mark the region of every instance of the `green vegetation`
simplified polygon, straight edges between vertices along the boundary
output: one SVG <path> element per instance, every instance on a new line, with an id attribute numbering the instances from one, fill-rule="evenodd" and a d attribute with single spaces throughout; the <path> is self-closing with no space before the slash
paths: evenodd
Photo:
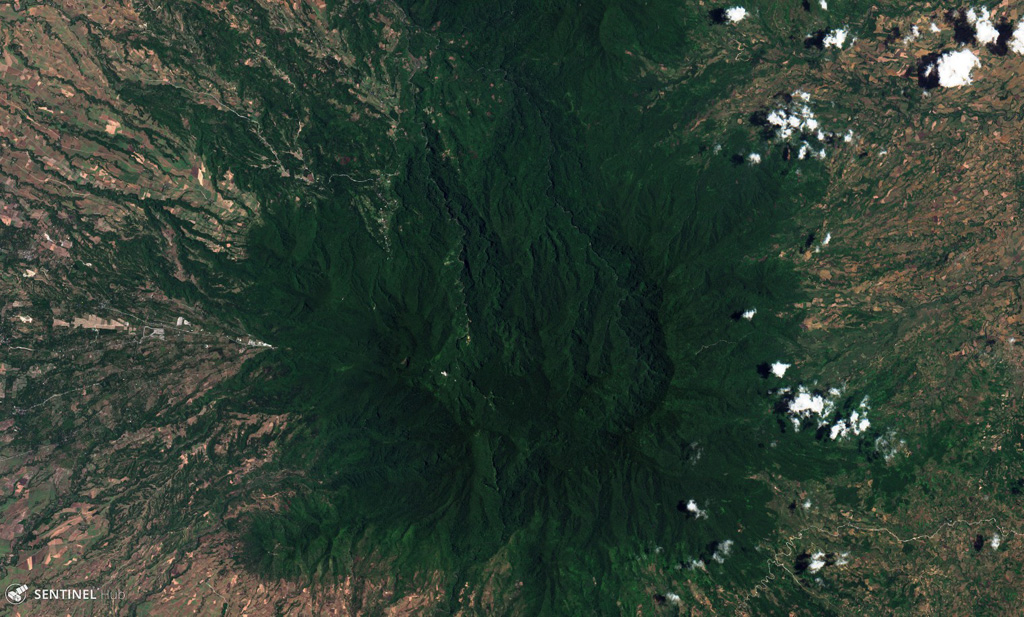
<path id="1" fill-rule="evenodd" d="M 252 398 L 233 403 L 301 413 L 276 462 L 294 496 L 280 511 L 259 513 L 249 520 L 247 561 L 270 576 L 335 577 L 351 571 L 357 546 L 378 551 L 407 572 L 443 568 L 451 585 L 483 579 L 485 562 L 505 550 L 532 614 L 573 614 L 653 601 L 638 583 L 644 554 L 666 568 L 704 558 L 718 580 L 759 578 L 764 561 L 752 548 L 774 533 L 766 487 L 749 476 L 769 469 L 798 479 L 833 470 L 851 453 L 814 446 L 813 439 L 783 440 L 757 364 L 779 358 L 796 332 L 796 321 L 775 316 L 800 298 L 795 275 L 764 252 L 772 233 L 782 232 L 791 213 L 822 195 L 825 180 L 815 162 L 792 164 L 769 152 L 761 165 L 738 164 L 713 146 L 740 151 L 758 144 L 752 127 L 709 123 L 698 135 L 686 128 L 752 70 L 749 63 L 716 60 L 661 95 L 642 61 L 701 61 L 696 40 L 710 32 L 707 15 L 669 3 L 561 5 L 521 3 L 503 9 L 471 3 L 413 3 L 407 10 L 416 24 L 401 44 L 437 59 L 395 86 L 402 113 L 393 143 L 384 137 L 387 118 L 352 122 L 352 97 L 332 85 L 331 70 L 269 26 L 242 38 L 195 7 L 178 9 L 190 35 L 154 31 L 150 44 L 170 57 L 186 48 L 261 102 L 262 115 L 248 119 L 195 104 L 167 86 L 126 87 L 122 92 L 163 122 L 193 136 L 214 178 L 228 170 L 263 202 L 261 223 L 251 232 L 246 263 L 191 262 L 227 314 L 276 347 L 239 379 L 263 378 Z M 367 15 L 332 17 L 354 47 L 374 42 Z M 260 49 L 300 87 L 289 88 L 265 66 L 239 68 L 257 36 L 268 43 Z M 296 141 L 305 158 L 277 158 L 301 118 L 305 127 Z M 708 519 L 692 520 L 679 506 L 690 498 L 709 507 Z M 717 541 L 736 542 L 724 565 L 711 560 Z M 236 280 L 257 281 L 239 300 L 229 283 Z M 756 320 L 730 320 L 731 313 L 757 306 Z M 156 259 L 155 249 L 139 247 L 140 260 Z"/>

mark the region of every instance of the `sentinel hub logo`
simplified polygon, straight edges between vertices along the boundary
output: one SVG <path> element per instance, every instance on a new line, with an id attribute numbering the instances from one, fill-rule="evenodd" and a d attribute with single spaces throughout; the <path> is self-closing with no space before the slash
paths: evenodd
<path id="1" fill-rule="evenodd" d="M 24 584 L 14 583 L 7 587 L 5 597 L 8 604 L 19 605 L 29 599 L 43 601 L 61 600 L 66 601 L 78 600 L 91 601 L 103 600 L 115 602 L 119 600 L 123 600 L 126 596 L 122 590 L 116 590 L 93 588 L 39 588 L 31 590 Z"/>
<path id="2" fill-rule="evenodd" d="M 8 603 L 16 605 L 22 604 L 27 598 L 28 585 L 14 583 L 8 586 L 6 590 L 5 596 Z"/>

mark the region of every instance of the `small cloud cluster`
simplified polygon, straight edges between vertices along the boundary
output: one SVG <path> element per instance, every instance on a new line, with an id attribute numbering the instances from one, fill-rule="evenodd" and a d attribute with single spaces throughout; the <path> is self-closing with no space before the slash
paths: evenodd
<path id="1" fill-rule="evenodd" d="M 838 28 L 830 31 L 820 30 L 809 35 L 805 38 L 804 42 L 805 48 L 816 48 L 820 50 L 831 48 L 842 49 L 846 42 L 850 31 L 846 28 Z"/>
<path id="2" fill-rule="evenodd" d="M 830 232 L 826 232 L 825 236 L 822 239 L 819 244 L 815 248 L 815 253 L 820 253 L 822 249 L 828 246 L 832 239 L 832 235 Z"/>
<path id="3" fill-rule="evenodd" d="M 740 315 L 741 318 L 749 321 L 753 319 L 757 312 L 757 308 L 753 308 L 743 311 Z"/>
<path id="4" fill-rule="evenodd" d="M 817 551 L 813 553 L 805 551 L 796 558 L 794 568 L 796 572 L 801 573 L 805 571 L 811 574 L 816 574 L 827 566 L 839 566 L 849 564 L 849 552 L 844 552 L 837 555 L 833 553 L 826 553 L 823 551 Z"/>
<path id="5" fill-rule="evenodd" d="M 811 94 L 800 90 L 781 98 L 781 104 L 772 109 L 755 113 L 751 119 L 753 124 L 764 127 L 767 138 L 774 138 L 795 145 L 799 144 L 796 157 L 801 160 L 813 157 L 820 159 L 826 158 L 827 152 L 824 146 L 835 142 L 840 138 L 846 141 L 853 141 L 853 131 L 848 131 L 845 137 L 823 129 L 810 106 Z M 790 150 L 788 146 L 783 155 L 788 159 Z"/>
<path id="6" fill-rule="evenodd" d="M 841 50 L 846 41 L 848 36 L 848 29 L 835 29 L 828 33 L 823 40 L 823 44 L 825 48 L 834 47 Z"/>
<path id="7" fill-rule="evenodd" d="M 711 559 L 720 564 L 724 563 L 726 558 L 731 552 L 734 542 L 727 539 L 720 542 L 716 543 L 715 549 L 711 557 Z"/>
<path id="8" fill-rule="evenodd" d="M 834 412 L 835 404 L 834 400 L 819 392 L 812 392 L 801 384 L 795 391 L 787 387 L 779 391 L 783 396 L 780 405 L 784 408 L 786 416 L 791 420 L 795 429 L 799 430 L 804 423 L 813 418 L 823 419 L 829 416 Z M 834 396 L 840 395 L 841 391 L 833 388 L 830 393 Z"/>
<path id="9" fill-rule="evenodd" d="M 675 564 L 675 569 L 680 570 L 701 570 L 706 572 L 710 563 L 724 564 L 734 548 L 734 541 L 729 539 L 711 541 L 700 552 L 698 556 L 694 558 L 684 558 Z M 691 500 L 689 503 L 694 505 L 697 510 L 695 502 Z"/>
<path id="10" fill-rule="evenodd" d="M 799 385 L 795 390 L 787 387 L 778 391 L 782 396 L 777 407 L 790 421 L 796 431 L 808 425 L 814 425 L 821 435 L 827 435 L 832 440 L 839 440 L 863 434 L 871 425 L 867 416 L 870 409 L 867 396 L 863 398 L 857 407 L 847 414 L 837 410 L 837 401 L 843 394 L 843 390 L 834 387 L 826 391 L 813 391 L 803 385 Z"/>
<path id="11" fill-rule="evenodd" d="M 1022 20 L 1013 31 L 1008 44 L 1010 50 L 1017 54 L 1024 55 L 1024 20 Z"/>
<path id="12" fill-rule="evenodd" d="M 961 49 L 930 53 L 918 59 L 917 73 L 919 84 L 926 89 L 941 87 L 949 88 L 966 86 L 973 83 L 971 72 L 981 65 L 980 58 L 968 47 L 976 45 L 984 46 L 992 55 L 1003 56 L 1010 52 L 1024 55 L 1024 19 L 1017 23 L 1016 28 L 1004 18 L 995 21 L 991 12 L 986 8 L 973 7 L 946 12 L 945 20 L 952 28 L 954 42 L 960 45 Z M 942 30 L 934 23 L 929 26 L 931 32 L 937 33 Z M 914 36 L 908 36 L 906 40 L 914 39 L 919 31 L 915 25 Z"/>
<path id="13" fill-rule="evenodd" d="M 712 22 L 716 24 L 723 24 L 730 23 L 734 24 L 740 22 L 748 16 L 748 12 L 744 7 L 738 6 L 734 6 L 729 8 L 720 8 L 709 11 L 708 15 Z"/>
<path id="14" fill-rule="evenodd" d="M 993 536 L 990 542 L 990 547 L 994 550 L 998 549 L 1001 544 L 1002 540 L 1001 536 L 997 531 Z"/>
<path id="15" fill-rule="evenodd" d="M 810 573 L 816 573 L 822 569 L 827 563 L 825 560 L 826 555 L 821 550 L 813 554 L 807 568 Z"/>
<path id="16" fill-rule="evenodd" d="M 976 55 L 968 49 L 963 49 L 958 51 L 948 51 L 941 54 L 932 53 L 921 57 L 918 62 L 918 81 L 922 88 L 929 89 L 942 86 L 946 88 L 959 87 L 973 83 L 971 76 L 973 69 L 981 65 Z"/>
<path id="17" fill-rule="evenodd" d="M 859 435 L 865 431 L 870 427 L 870 422 L 866 415 L 870 409 L 868 405 L 868 397 L 865 396 L 856 409 L 847 417 L 839 420 L 830 428 L 830 439 L 833 440 L 845 438 L 851 434 L 855 435 Z"/>
<path id="18" fill-rule="evenodd" d="M 728 21 L 732 23 L 736 23 L 746 18 L 747 12 L 745 8 L 738 6 L 734 6 L 725 10 L 725 16 Z"/>
<path id="19" fill-rule="evenodd" d="M 980 61 L 974 53 L 969 50 L 965 49 L 959 51 L 947 52 L 939 57 L 936 67 L 938 73 L 939 85 L 946 88 L 963 86 L 972 84 L 971 74 L 972 70 L 980 65 Z"/>
<path id="20" fill-rule="evenodd" d="M 890 463 L 901 453 L 906 453 L 907 449 L 905 440 L 899 439 L 894 430 L 890 429 L 884 434 L 878 437 L 875 441 L 875 451 L 882 456 L 885 462 Z"/>
<path id="21" fill-rule="evenodd" d="M 707 564 L 712 562 L 720 564 L 724 564 L 727 557 L 730 555 L 734 545 L 733 541 L 729 539 L 710 542 L 701 553 L 699 557 L 678 563 L 676 569 L 699 570 L 707 571 Z"/>
<path id="22" fill-rule="evenodd" d="M 773 362 L 770 367 L 770 372 L 775 376 L 779 378 L 784 377 L 785 373 L 792 365 L 781 362 Z"/>
<path id="23" fill-rule="evenodd" d="M 685 508 L 689 516 L 693 518 L 700 519 L 707 519 L 707 512 L 699 507 L 695 500 L 691 499 L 686 503 Z"/>
<path id="24" fill-rule="evenodd" d="M 973 26 L 975 31 L 975 37 L 978 42 L 985 45 L 997 43 L 1000 34 L 996 27 L 991 20 L 991 16 L 989 11 L 986 7 L 979 10 L 971 8 L 967 10 L 965 15 L 967 23 Z"/>
<path id="25" fill-rule="evenodd" d="M 687 458 L 690 460 L 691 464 L 696 465 L 698 461 L 702 458 L 703 452 L 703 448 L 701 448 L 699 442 L 693 442 L 688 445 L 687 452 Z"/>
<path id="26" fill-rule="evenodd" d="M 772 111 L 766 117 L 767 122 L 778 129 L 778 136 L 783 139 L 788 139 L 798 132 L 806 132 L 811 133 L 819 130 L 820 123 L 815 117 L 814 113 L 806 103 L 810 100 L 810 94 L 798 90 L 794 92 L 788 104 Z"/>

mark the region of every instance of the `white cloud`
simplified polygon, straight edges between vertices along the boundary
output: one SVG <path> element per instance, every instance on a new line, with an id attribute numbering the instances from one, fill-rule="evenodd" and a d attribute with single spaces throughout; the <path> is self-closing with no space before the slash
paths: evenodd
<path id="1" fill-rule="evenodd" d="M 711 558 L 718 563 L 724 563 L 725 559 L 730 553 L 734 542 L 728 539 L 722 541 L 718 544 L 714 553 Z"/>
<path id="2" fill-rule="evenodd" d="M 868 402 L 868 397 L 864 397 L 856 410 L 851 413 L 849 417 L 841 419 L 832 426 L 830 432 L 830 439 L 834 440 L 844 438 L 850 435 L 860 435 L 870 427 L 870 420 L 866 417 L 870 409 Z"/>
<path id="3" fill-rule="evenodd" d="M 692 514 L 693 514 L 695 518 L 702 519 L 706 519 L 707 515 L 706 511 L 699 508 L 695 500 L 692 499 L 687 502 L 686 506 L 686 510 Z"/>
<path id="4" fill-rule="evenodd" d="M 823 41 L 824 47 L 835 47 L 841 49 L 845 43 L 848 35 L 848 29 L 835 29 L 826 35 Z"/>
<path id="5" fill-rule="evenodd" d="M 905 453 L 907 449 L 905 440 L 898 439 L 895 432 L 891 429 L 884 434 L 878 437 L 875 441 L 875 450 L 882 455 L 884 460 L 888 463 L 893 461 L 898 454 Z"/>
<path id="6" fill-rule="evenodd" d="M 999 533 L 995 533 L 991 540 L 990 545 L 993 550 L 998 549 L 1001 544 L 1002 539 Z"/>
<path id="7" fill-rule="evenodd" d="M 833 440 L 844 438 L 848 436 L 852 433 L 855 435 L 859 434 L 865 430 L 871 425 L 867 418 L 860 418 L 858 413 L 854 412 L 852 418 L 840 420 L 830 428 L 830 439 Z"/>
<path id="8" fill-rule="evenodd" d="M 788 139 L 798 130 L 804 132 L 812 132 L 818 130 L 819 124 L 812 110 L 805 104 L 791 104 L 786 107 L 771 111 L 766 118 L 767 122 L 773 126 L 777 127 L 777 135 L 783 139 Z M 810 94 L 796 90 L 790 98 L 802 100 L 806 103 L 810 98 Z"/>
<path id="9" fill-rule="evenodd" d="M 787 100 L 786 104 L 776 109 L 769 111 L 765 118 L 766 123 L 775 129 L 776 139 L 800 144 L 797 154 L 799 161 L 812 157 L 820 159 L 826 158 L 828 152 L 822 147 L 826 142 L 831 143 L 832 139 L 840 137 L 840 134 L 823 129 L 810 106 L 811 94 L 801 90 L 795 90 Z M 852 132 L 848 133 L 852 141 Z"/>
<path id="10" fill-rule="evenodd" d="M 787 370 L 791 367 L 791 364 L 787 364 L 782 362 L 775 362 L 770 366 L 771 373 L 777 377 L 782 378 L 785 374 Z"/>
<path id="11" fill-rule="evenodd" d="M 813 392 L 803 385 L 798 385 L 795 391 L 789 388 L 779 389 L 778 393 L 783 396 L 786 407 L 786 414 L 797 431 L 808 421 L 813 421 L 819 429 L 827 427 L 830 440 L 838 440 L 851 436 L 861 435 L 870 428 L 871 424 L 867 416 L 870 410 L 868 397 L 864 397 L 858 406 L 847 416 L 837 418 L 836 402 L 843 394 L 842 388 L 831 388 L 826 392 L 817 391 Z M 881 451 L 877 440 L 875 447 Z"/>
<path id="12" fill-rule="evenodd" d="M 939 84 L 943 87 L 957 87 L 972 84 L 971 71 L 980 65 L 980 61 L 974 53 L 967 49 L 957 51 L 947 52 L 938 58 L 937 67 L 939 74 Z"/>
<path id="13" fill-rule="evenodd" d="M 834 565 L 846 565 L 849 563 L 848 559 L 850 554 L 847 552 L 841 552 Z"/>
<path id="14" fill-rule="evenodd" d="M 986 44 L 995 43 L 998 39 L 999 33 L 991 22 L 986 20 L 977 24 L 976 29 L 976 36 L 979 43 Z"/>
<path id="15" fill-rule="evenodd" d="M 941 32 L 941 28 L 938 26 L 933 22 L 931 22 L 929 28 L 932 33 L 937 33 Z"/>
<path id="16" fill-rule="evenodd" d="M 815 247 L 815 253 L 820 253 L 821 249 L 828 246 L 832 239 L 832 235 L 830 232 L 826 232 L 826 234 L 819 244 L 819 246 Z"/>
<path id="17" fill-rule="evenodd" d="M 741 315 L 742 318 L 748 320 L 748 321 L 753 319 L 757 312 L 757 308 L 753 308 L 744 311 Z"/>
<path id="18" fill-rule="evenodd" d="M 824 10 L 828 10 L 828 5 L 827 0 L 819 0 L 819 4 L 822 9 Z"/>
<path id="19" fill-rule="evenodd" d="M 762 160 L 761 154 L 755 153 L 750 153 L 747 157 L 748 162 L 753 165 L 759 164 Z"/>
<path id="20" fill-rule="evenodd" d="M 970 9 L 967 13 L 968 22 L 975 26 L 977 41 L 982 44 L 987 44 L 996 42 L 999 36 L 998 32 L 991 21 L 988 9 L 982 8 L 979 15 L 974 9 Z"/>
<path id="21" fill-rule="evenodd" d="M 813 416 L 821 416 L 832 411 L 834 404 L 833 402 L 816 393 L 811 393 L 805 386 L 799 385 L 795 395 L 788 405 L 788 411 L 793 424 L 798 429 L 803 420 L 808 419 Z"/>
<path id="22" fill-rule="evenodd" d="M 665 596 L 666 601 L 676 605 L 681 604 L 681 600 L 680 596 L 674 593 L 668 592 Z"/>
<path id="23" fill-rule="evenodd" d="M 1013 33 L 1009 43 L 1010 49 L 1015 53 L 1020 54 L 1024 54 L 1024 20 L 1022 20 L 1017 26 Z"/>
<path id="24" fill-rule="evenodd" d="M 824 552 L 815 552 L 812 556 L 812 560 L 808 567 L 808 571 L 813 574 L 818 572 L 823 567 L 826 565 L 825 556 Z"/>
<path id="25" fill-rule="evenodd" d="M 747 16 L 747 12 L 745 8 L 737 6 L 726 9 L 725 15 L 726 17 L 731 23 L 736 23 L 742 20 Z"/>

